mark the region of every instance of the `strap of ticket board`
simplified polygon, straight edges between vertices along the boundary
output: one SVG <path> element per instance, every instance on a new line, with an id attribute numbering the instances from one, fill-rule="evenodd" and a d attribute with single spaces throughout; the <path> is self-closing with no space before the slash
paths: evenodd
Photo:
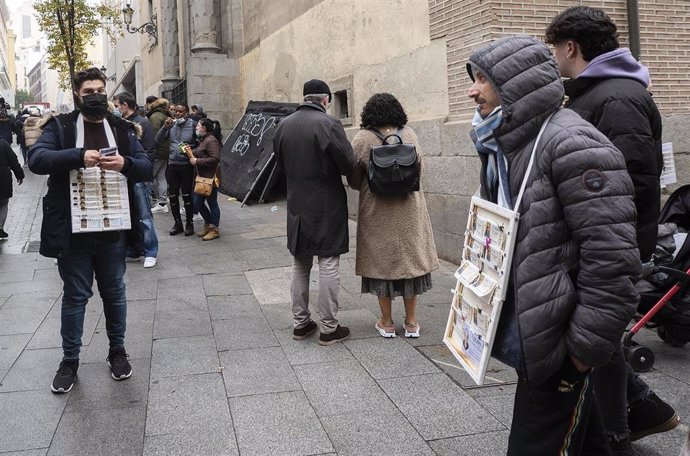
<path id="1" fill-rule="evenodd" d="M 535 156 L 536 151 L 541 137 L 547 126 L 551 118 L 555 114 L 556 110 L 548 116 L 542 125 L 534 144 L 531 154 L 529 162 L 525 173 L 518 196 L 513 207 L 513 211 L 518 211 L 520 206 L 521 200 L 528 181 L 533 164 Z"/>

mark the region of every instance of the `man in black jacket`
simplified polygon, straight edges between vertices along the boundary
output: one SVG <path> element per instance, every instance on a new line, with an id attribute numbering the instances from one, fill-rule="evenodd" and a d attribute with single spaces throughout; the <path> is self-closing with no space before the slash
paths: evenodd
<path id="1" fill-rule="evenodd" d="M 107 360 L 114 380 L 123 380 L 131 377 L 132 371 L 124 345 L 127 307 L 124 282 L 126 245 L 125 231 L 113 229 L 93 232 L 79 232 L 79 218 L 73 224 L 72 206 L 79 210 L 78 203 L 104 209 L 116 203 L 118 197 L 106 203 L 107 192 L 87 191 L 86 183 L 70 185 L 70 172 L 99 166 L 100 170 L 118 172 L 127 178 L 129 204 L 133 204 L 131 194 L 132 183 L 151 179 L 152 165 L 138 141 L 131 123 L 108 114 L 105 75 L 95 67 L 76 73 L 74 84 L 77 109 L 71 113 L 58 115 L 45 124 L 41 136 L 29 152 L 29 168 L 36 174 L 49 175 L 47 193 L 43 200 L 43 215 L 40 252 L 44 256 L 56 258 L 60 275 L 64 283 L 61 313 L 61 332 L 64 357 L 50 387 L 54 393 L 66 393 L 71 390 L 77 376 L 86 303 L 93 294 L 92 287 L 95 276 L 103 303 L 106 327 L 110 348 Z M 101 187 L 108 189 L 120 186 L 120 179 L 113 180 L 111 173 L 99 173 L 101 177 Z M 112 221 L 107 212 L 102 212 L 102 228 L 113 228 Z M 84 217 L 80 223 L 88 228 L 90 219 Z M 99 227 L 100 221 L 94 217 L 92 226 Z"/>
<path id="2" fill-rule="evenodd" d="M 285 174 L 287 181 L 287 226 L 288 248 L 294 257 L 291 290 L 293 310 L 293 339 L 300 340 L 315 332 L 318 326 L 312 319 L 308 308 L 309 294 L 309 278 L 314 256 L 318 256 L 319 266 L 319 311 L 321 318 L 321 334 L 319 340 L 320 345 L 331 345 L 348 337 L 351 330 L 338 324 L 339 257 L 348 251 L 348 222 L 347 199 L 341 175 L 351 175 L 356 168 L 357 161 L 340 121 L 325 112 L 330 104 L 331 94 L 328 85 L 321 80 L 310 80 L 303 85 L 304 102 L 295 111 L 278 125 L 273 142 L 278 164 Z"/>
<path id="3" fill-rule="evenodd" d="M 647 88 L 650 82 L 648 69 L 636 61 L 628 49 L 619 47 L 617 26 L 602 9 L 576 5 L 555 16 L 546 31 L 546 42 L 553 44 L 555 57 L 563 77 L 568 78 L 564 83 L 566 96 L 570 97 L 566 105 L 592 124 L 608 138 L 624 155 L 628 172 L 634 184 L 637 215 L 637 241 L 642 264 L 651 262 L 657 239 L 657 226 L 660 209 L 660 175 L 663 164 L 661 150 L 662 123 L 659 112 Z M 599 369 L 595 378 L 595 386 L 613 452 L 617 455 L 633 455 L 630 440 L 635 440 L 651 433 L 664 432 L 677 426 L 679 419 L 674 410 L 654 394 L 626 364 L 620 348 L 609 364 Z"/>

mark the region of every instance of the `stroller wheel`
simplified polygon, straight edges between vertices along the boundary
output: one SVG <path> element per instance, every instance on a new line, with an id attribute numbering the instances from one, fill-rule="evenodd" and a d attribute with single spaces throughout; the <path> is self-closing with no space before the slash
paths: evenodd
<path id="1" fill-rule="evenodd" d="M 647 372 L 651 370 L 655 360 L 653 352 L 649 349 L 641 345 L 634 345 L 629 347 L 624 347 L 624 353 L 626 360 L 636 372 Z"/>
<path id="2" fill-rule="evenodd" d="M 675 347 L 681 347 L 685 346 L 687 342 L 677 340 L 673 335 L 672 332 L 668 331 L 665 326 L 659 325 L 657 329 L 657 333 L 660 338 L 665 342 Z"/>

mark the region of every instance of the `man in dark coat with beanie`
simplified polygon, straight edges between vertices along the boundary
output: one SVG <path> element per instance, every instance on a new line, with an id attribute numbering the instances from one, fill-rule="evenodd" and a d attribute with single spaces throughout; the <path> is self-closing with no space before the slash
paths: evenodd
<path id="1" fill-rule="evenodd" d="M 293 339 L 300 340 L 315 332 L 318 326 L 312 319 L 308 308 L 309 294 L 309 278 L 314 256 L 318 256 L 319 268 L 319 311 L 321 318 L 321 334 L 319 340 L 320 345 L 331 345 L 350 336 L 349 329 L 338 324 L 339 256 L 349 251 L 347 199 L 341 176 L 351 175 L 356 168 L 357 161 L 340 121 L 326 113 L 332 97 L 328 84 L 320 80 L 313 79 L 305 83 L 303 91 L 304 101 L 293 114 L 284 119 L 277 127 L 273 142 L 278 164 L 287 178 L 287 226 L 288 248 L 294 257 L 291 290 L 293 310 Z"/>

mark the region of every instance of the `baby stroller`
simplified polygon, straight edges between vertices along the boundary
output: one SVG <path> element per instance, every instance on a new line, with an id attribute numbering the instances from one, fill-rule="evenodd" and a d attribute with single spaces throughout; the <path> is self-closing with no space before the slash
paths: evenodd
<path id="1" fill-rule="evenodd" d="M 638 311 L 642 316 L 626 335 L 623 344 L 626 360 L 638 372 L 650 371 L 654 363 L 654 353 L 648 348 L 638 344 L 631 339 L 643 327 L 656 328 L 657 334 L 664 342 L 677 347 L 682 347 L 690 341 L 690 297 L 687 292 L 690 287 L 690 221 L 690 185 L 685 185 L 674 191 L 662 209 L 659 220 L 659 235 L 653 265 L 636 285 L 641 296 Z"/>

